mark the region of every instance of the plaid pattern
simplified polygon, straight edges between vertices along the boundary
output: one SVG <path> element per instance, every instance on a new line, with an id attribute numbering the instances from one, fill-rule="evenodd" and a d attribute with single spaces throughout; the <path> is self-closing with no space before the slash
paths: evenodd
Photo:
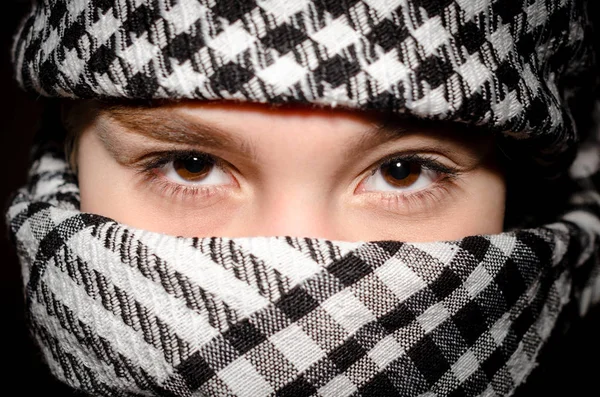
<path id="1" fill-rule="evenodd" d="M 600 144 L 584 145 L 570 172 L 582 188 L 572 195 L 573 208 L 556 223 L 538 228 L 485 236 L 470 236 L 457 241 L 410 243 L 390 241 L 354 243 L 283 237 L 261 238 L 181 238 L 129 228 L 110 219 L 78 211 L 78 188 L 63 155 L 49 146 L 43 150 L 32 168 L 30 185 L 18 192 L 6 215 L 22 262 L 30 326 L 54 375 L 72 387 L 98 396 L 388 396 L 511 395 L 536 365 L 537 354 L 557 327 L 558 314 L 577 313 L 566 306 L 578 305 L 581 314 L 600 299 L 600 202 L 596 185 L 600 174 Z"/>
<path id="2" fill-rule="evenodd" d="M 537 155 L 548 160 L 558 158 L 576 138 L 566 100 L 573 95 L 573 76 L 586 67 L 588 40 L 585 34 L 587 23 L 581 0 L 155 0 L 37 0 L 17 33 L 13 54 L 17 78 L 25 89 L 45 96 L 77 98 L 167 98 L 232 99 L 267 103 L 294 102 L 389 110 L 421 117 L 459 121 L 483 126 L 521 138 L 536 137 Z"/>

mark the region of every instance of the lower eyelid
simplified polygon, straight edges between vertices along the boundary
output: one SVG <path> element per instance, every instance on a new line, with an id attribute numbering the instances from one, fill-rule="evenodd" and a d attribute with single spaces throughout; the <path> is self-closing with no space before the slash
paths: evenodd
<path id="1" fill-rule="evenodd" d="M 209 204 L 205 201 L 211 198 L 226 194 L 228 187 L 215 185 L 187 185 L 174 182 L 166 178 L 157 170 L 150 174 L 144 175 L 144 183 L 159 195 L 173 200 L 185 202 L 191 200 L 190 204 L 197 204 L 200 198 L 200 204 Z"/>
<path id="2" fill-rule="evenodd" d="M 411 214 L 414 212 L 428 212 L 437 209 L 441 203 L 455 195 L 457 189 L 459 189 L 460 179 L 459 175 L 443 175 L 429 186 L 425 188 L 414 191 L 367 191 L 359 192 L 358 196 L 361 202 L 378 209 L 382 209 L 397 214 Z"/>
<path id="3" fill-rule="evenodd" d="M 435 186 L 414 192 L 410 192 L 406 194 L 402 194 L 387 192 L 376 192 L 377 198 L 380 203 L 383 202 L 387 210 L 395 213 L 406 214 L 413 214 L 419 212 L 427 212 L 436 209 L 439 205 L 449 193 L 448 187 L 440 186 Z"/>

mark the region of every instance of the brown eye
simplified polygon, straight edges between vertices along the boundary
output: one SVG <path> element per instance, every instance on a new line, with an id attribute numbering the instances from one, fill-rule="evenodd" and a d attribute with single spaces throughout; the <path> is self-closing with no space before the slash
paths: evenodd
<path id="1" fill-rule="evenodd" d="M 173 161 L 173 167 L 178 176 L 187 181 L 192 182 L 200 181 L 206 177 L 214 167 L 214 162 L 210 159 L 199 157 L 188 157 L 190 158 L 180 159 Z"/>
<path id="2" fill-rule="evenodd" d="M 419 163 L 402 160 L 393 160 L 379 167 L 386 182 L 393 186 L 400 187 L 409 187 L 417 181 L 421 173 L 422 168 Z"/>

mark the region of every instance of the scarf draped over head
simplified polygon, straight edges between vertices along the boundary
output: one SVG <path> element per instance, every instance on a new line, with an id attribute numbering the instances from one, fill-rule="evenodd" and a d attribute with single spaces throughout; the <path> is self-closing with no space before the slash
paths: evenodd
<path id="1" fill-rule="evenodd" d="M 591 34 L 583 0 L 219 0 L 37 0 L 16 34 L 13 56 L 17 79 L 23 88 L 39 96 L 70 98 L 97 98 L 234 100 L 276 104 L 288 102 L 389 111 L 416 117 L 457 121 L 485 127 L 520 139 L 529 138 L 530 152 L 544 163 L 559 161 L 577 139 L 571 115 L 572 99 L 582 87 L 590 87 L 589 69 Z"/>
<path id="2" fill-rule="evenodd" d="M 53 98 L 153 98 L 230 99 L 268 103 L 294 102 L 395 112 L 417 117 L 469 123 L 517 140 L 542 164 L 563 166 L 572 182 L 568 207 L 549 224 L 492 235 L 471 236 L 455 241 L 409 243 L 396 241 L 346 242 L 309 238 L 271 237 L 235 238 L 182 238 L 132 228 L 107 218 L 79 211 L 79 188 L 59 143 L 41 139 L 36 148 L 28 184 L 16 194 L 7 211 L 8 225 L 21 259 L 28 324 L 52 373 L 72 388 L 97 396 L 385 396 L 512 395 L 526 380 L 551 336 L 600 300 L 600 128 L 583 131 L 570 106 L 591 60 L 585 4 L 574 0 L 390 0 L 300 1 L 90 0 L 38 0 L 24 20 L 16 37 L 13 56 L 18 80 L 26 90 Z"/>

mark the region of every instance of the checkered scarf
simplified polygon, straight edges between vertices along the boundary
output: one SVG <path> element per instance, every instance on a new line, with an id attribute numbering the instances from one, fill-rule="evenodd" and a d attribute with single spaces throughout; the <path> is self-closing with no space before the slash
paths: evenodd
<path id="1" fill-rule="evenodd" d="M 596 133 L 580 147 L 569 174 L 573 181 L 569 209 L 554 222 L 537 228 L 430 243 L 386 241 L 353 243 L 307 238 L 181 238 L 134 229 L 97 215 L 79 212 L 79 188 L 61 150 L 47 142 L 39 146 L 28 185 L 18 192 L 7 211 L 7 220 L 22 263 L 29 325 L 53 374 L 75 389 L 98 396 L 384 396 L 511 395 L 535 368 L 540 350 L 568 316 L 583 314 L 600 299 L 600 145 Z M 291 0 L 37 0 L 17 33 L 13 54 L 17 78 L 25 89 L 45 96 L 77 98 L 163 98 L 230 99 L 272 103 L 295 102 L 391 111 L 411 116 L 471 123 L 527 141 L 528 152 L 546 164 L 573 160 L 567 155 L 578 138 L 570 107 L 581 71 L 587 69 L 587 23 L 581 2 L 572 0 Z"/>
<path id="2" fill-rule="evenodd" d="M 545 164 L 561 160 L 577 139 L 569 106 L 577 87 L 573 78 L 586 69 L 590 42 L 584 0 L 69 0 L 37 0 L 16 36 L 13 56 L 17 79 L 24 88 L 38 96 L 81 98 L 157 98 L 228 99 L 267 103 L 297 102 L 365 109 L 383 109 L 418 117 L 459 121 L 478 125 L 519 138 L 530 138 L 531 152 Z M 582 80 L 589 87 L 590 78 Z"/>

